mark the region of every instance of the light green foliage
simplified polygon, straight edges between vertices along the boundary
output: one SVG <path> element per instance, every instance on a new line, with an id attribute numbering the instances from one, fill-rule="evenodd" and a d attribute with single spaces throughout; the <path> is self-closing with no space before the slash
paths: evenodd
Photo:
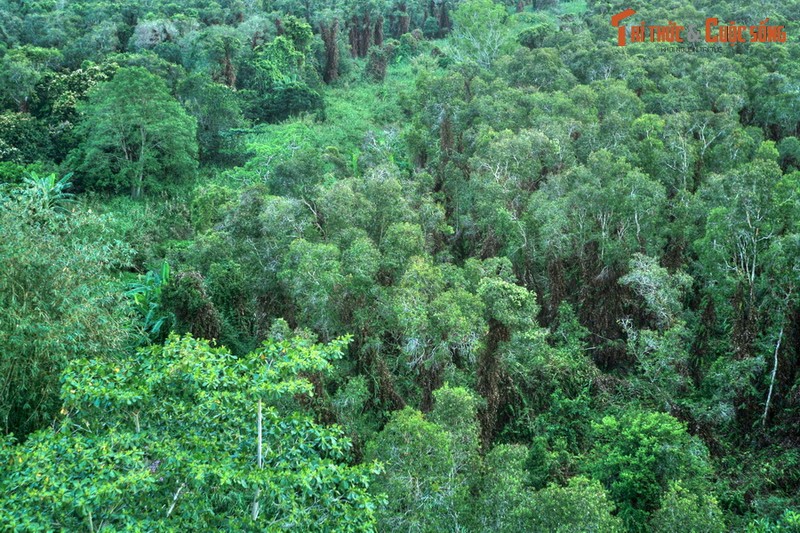
<path id="1" fill-rule="evenodd" d="M 310 53 L 311 35 L 311 28 L 308 23 L 295 17 L 290 17 L 286 21 L 287 26 L 286 35 L 279 35 L 270 42 L 257 47 L 253 52 L 252 62 L 249 66 L 249 74 L 244 81 L 246 93 L 248 115 L 256 121 L 277 122 L 297 114 L 308 112 L 316 112 L 323 116 L 325 104 L 321 94 L 311 86 L 317 84 L 319 79 L 307 65 L 307 57 Z"/>
<path id="2" fill-rule="evenodd" d="M 132 284 L 126 293 L 133 301 L 134 307 L 141 318 L 141 326 L 145 333 L 152 341 L 164 340 L 174 319 L 163 307 L 162 301 L 162 293 L 164 288 L 170 281 L 170 269 L 168 261 L 164 261 L 158 271 L 151 270 L 139 277 L 139 281 Z"/>
<path id="3" fill-rule="evenodd" d="M 478 399 L 471 390 L 460 387 L 451 387 L 447 384 L 434 392 L 435 404 L 430 414 L 429 419 L 443 428 L 449 433 L 454 462 L 455 473 L 469 479 L 478 470 L 479 428 L 477 422 Z"/>
<path id="4" fill-rule="evenodd" d="M 0 517 L 22 530 L 221 530 L 576 531 L 784 531 L 797 529 L 800 266 L 798 0 L 752 4 L 640 0 L 635 7 L 596 0 L 333 0 L 82 2 L 0 0 L 0 354 L 0 415 L 19 438 L 0 447 Z M 351 333 L 354 340 L 330 377 L 296 349 L 302 384 L 265 403 L 268 465 L 255 475 L 255 397 L 263 339 L 286 342 L 294 334 L 312 342 Z M 638 12 L 623 25 L 700 24 L 709 16 L 742 24 L 784 25 L 788 41 L 699 47 L 684 43 L 645 42 L 619 47 L 608 17 L 629 6 Z M 172 330 L 214 341 L 177 340 L 133 354 L 134 345 L 164 341 Z M 363 490 L 373 457 L 387 462 L 371 497 Z M 77 386 L 63 417 L 55 391 L 62 377 Z M 348 453 L 327 453 L 332 441 Z"/>
<path id="5" fill-rule="evenodd" d="M 659 328 L 668 328 L 674 323 L 681 311 L 681 297 L 691 285 L 693 278 L 682 272 L 671 274 L 665 269 L 657 264 L 653 258 L 638 253 L 633 256 L 629 264 L 629 273 L 618 280 L 621 284 L 631 286 L 641 298 L 645 300 L 647 310 L 654 315 L 656 323 Z"/>
<path id="6" fill-rule="evenodd" d="M 28 45 L 13 48 L 5 53 L 0 61 L 0 103 L 14 103 L 20 112 L 27 112 L 37 84 L 48 70 L 57 67 L 62 57 L 59 50 Z"/>
<path id="7" fill-rule="evenodd" d="M 660 509 L 654 513 L 651 523 L 654 531 L 667 533 L 680 530 L 695 533 L 721 533 L 727 531 L 722 515 L 716 500 L 713 496 L 693 494 L 683 488 L 677 483 L 670 487 L 670 491 L 663 498 Z"/>
<path id="8" fill-rule="evenodd" d="M 403 353 L 409 366 L 419 372 L 423 368 L 440 368 L 452 359 L 453 353 L 457 351 L 470 362 L 474 361 L 487 326 L 483 317 L 485 306 L 480 297 L 466 290 L 458 280 L 448 280 L 443 270 L 426 258 L 418 256 L 411 259 L 409 266 L 399 283 L 394 299 L 394 310 L 403 339 Z"/>
<path id="9" fill-rule="evenodd" d="M 382 268 L 398 280 L 404 272 L 408 262 L 412 257 L 424 255 L 424 234 L 418 225 L 405 222 L 392 224 L 388 227 L 384 237 L 381 242 L 382 252 Z"/>
<path id="10" fill-rule="evenodd" d="M 542 225 L 539 231 L 541 247 L 560 257 L 572 257 L 582 262 L 596 259 L 585 255 L 590 251 L 584 244 L 590 242 L 596 245 L 596 258 L 606 265 L 614 265 L 640 248 L 655 249 L 660 242 L 661 228 L 657 222 L 664 205 L 664 188 L 633 168 L 626 161 L 613 158 L 609 152 L 601 151 L 590 155 L 588 167 L 579 167 L 572 172 L 555 177 L 533 196 L 530 207 L 531 217 Z"/>
<path id="11" fill-rule="evenodd" d="M 46 212 L 51 210 L 56 212 L 65 213 L 68 207 L 73 201 L 74 194 L 65 191 L 72 187 L 70 180 L 72 174 L 67 174 L 59 179 L 54 173 L 44 176 L 40 176 L 35 172 L 30 172 L 29 177 L 23 178 L 23 184 L 26 188 L 23 193 L 29 209 L 35 212 Z"/>
<path id="12" fill-rule="evenodd" d="M 525 530 L 525 520 L 520 510 L 526 506 L 531 494 L 525 485 L 525 476 L 524 465 L 527 449 L 521 445 L 499 444 L 491 449 L 484 458 L 484 473 L 480 487 L 480 495 L 473 508 L 475 529 L 481 531 L 492 531 L 506 533 L 513 533 Z"/>
<path id="13" fill-rule="evenodd" d="M 494 320 L 510 328 L 522 330 L 535 326 L 535 316 L 538 310 L 534 294 L 524 288 L 497 277 L 486 277 L 479 282 L 477 293 L 486 306 L 486 312 L 489 319 Z"/>
<path id="14" fill-rule="evenodd" d="M 97 85 L 90 93 L 88 102 L 81 107 L 82 119 L 78 131 L 85 139 L 81 146 L 71 154 L 69 161 L 84 186 L 117 191 L 127 187 L 132 197 L 139 197 L 146 191 L 159 190 L 172 183 L 179 183 L 193 177 L 197 164 L 196 123 L 169 93 L 166 85 L 162 80 L 140 67 L 119 69 L 111 81 Z"/>
<path id="15" fill-rule="evenodd" d="M 800 512 L 793 509 L 787 509 L 777 521 L 772 521 L 768 519 L 760 519 L 748 524 L 745 530 L 748 533 L 775 533 L 792 532 L 800 530 Z"/>
<path id="16" fill-rule="evenodd" d="M 451 530 L 463 526 L 464 519 L 457 511 L 466 506 L 468 494 L 463 477 L 458 474 L 458 468 L 452 446 L 452 438 L 446 430 L 437 424 L 428 420 L 419 412 L 410 408 L 395 413 L 387 425 L 367 448 L 367 457 L 379 460 L 386 465 L 386 472 L 377 477 L 371 487 L 374 494 L 386 494 L 388 504 L 376 513 L 381 529 L 388 531 L 429 530 Z"/>
<path id="17" fill-rule="evenodd" d="M 194 339 L 171 337 L 165 345 L 141 350 L 135 358 L 78 359 L 72 362 L 64 375 L 63 396 L 65 417 L 58 430 L 42 430 L 22 446 L 3 444 L 2 497 L 0 520 L 5 528 L 36 529 L 63 528 L 75 530 L 107 527 L 117 529 L 299 529 L 307 531 L 360 531 L 373 528 L 376 500 L 367 493 L 370 476 L 380 470 L 376 465 L 346 466 L 351 443 L 335 428 L 324 428 L 291 407 L 291 396 L 311 393 L 312 385 L 300 373 L 326 371 L 347 342 L 343 338 L 323 346 L 300 339 L 271 340 L 246 357 L 234 358 L 228 351 Z M 260 404 L 263 418 L 260 449 L 257 416 Z"/>
<path id="18" fill-rule="evenodd" d="M 599 532 L 624 532 L 622 521 L 612 514 L 615 506 L 602 486 L 597 482 L 579 476 L 571 479 L 565 487 L 552 485 L 532 494 L 523 511 L 525 529 L 533 531 L 545 531 L 557 533 Z"/>
<path id="19" fill-rule="evenodd" d="M 458 8 L 453 12 L 453 31 L 450 37 L 454 45 L 453 53 L 457 61 L 466 62 L 474 62 L 484 68 L 489 68 L 498 56 L 507 46 L 511 39 L 510 31 L 505 24 L 506 12 L 502 5 L 497 4 L 490 0 L 469 0 L 460 4 Z"/>
<path id="20" fill-rule="evenodd" d="M 286 255 L 284 267 L 279 276 L 287 286 L 288 292 L 296 303 L 298 310 L 298 317 L 306 327 L 310 327 L 328 338 L 337 331 L 337 324 L 335 308 L 337 304 L 336 295 L 344 281 L 339 249 L 335 245 L 311 243 L 302 239 L 293 241 Z"/>

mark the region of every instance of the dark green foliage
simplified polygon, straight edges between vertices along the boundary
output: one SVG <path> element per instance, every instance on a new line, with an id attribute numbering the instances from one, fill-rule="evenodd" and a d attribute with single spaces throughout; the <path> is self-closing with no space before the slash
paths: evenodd
<path id="1" fill-rule="evenodd" d="M 248 104 L 248 115 L 252 120 L 264 122 L 279 122 L 289 117 L 307 112 L 315 113 L 324 118 L 324 101 L 320 93 L 310 87 L 302 81 L 286 81 L 272 84 L 269 90 L 262 95 L 253 94 L 252 98 Z"/>
<path id="2" fill-rule="evenodd" d="M 45 124 L 41 121 L 27 114 L 11 112 L 2 112 L 0 116 L 0 161 L 21 164 L 28 164 L 47 159 L 52 154 L 52 143 Z"/>

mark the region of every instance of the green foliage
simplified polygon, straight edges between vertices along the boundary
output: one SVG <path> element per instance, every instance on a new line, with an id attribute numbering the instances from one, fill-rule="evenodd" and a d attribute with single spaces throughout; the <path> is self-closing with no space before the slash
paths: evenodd
<path id="1" fill-rule="evenodd" d="M 127 188 L 132 197 L 139 197 L 146 191 L 162 190 L 171 183 L 184 182 L 194 176 L 196 168 L 197 144 L 195 137 L 196 123 L 171 96 L 165 83 L 141 67 L 120 68 L 111 81 L 97 85 L 90 93 L 88 102 L 80 107 L 82 118 L 78 131 L 85 139 L 79 148 L 70 155 L 68 165 L 73 168 L 84 187 L 117 191 Z"/>
<path id="2" fill-rule="evenodd" d="M 526 528 L 530 530 L 556 532 L 560 533 L 592 531 L 601 532 L 623 532 L 622 520 L 612 514 L 615 506 L 608 494 L 598 482 L 579 476 L 571 479 L 565 487 L 553 485 L 533 493 L 522 511 Z"/>
<path id="3" fill-rule="evenodd" d="M 72 183 L 69 181 L 72 175 L 71 173 L 65 175 L 58 180 L 56 174 L 40 177 L 36 172 L 30 172 L 29 177 L 23 178 L 23 183 L 27 188 L 24 193 L 26 197 L 26 201 L 30 209 L 38 212 L 50 210 L 60 212 L 66 212 L 66 207 L 73 202 L 73 193 L 64 192 L 71 187 Z"/>
<path id="4" fill-rule="evenodd" d="M 456 475 L 457 469 L 449 435 L 447 431 L 424 417 L 420 412 L 407 408 L 394 414 L 389 422 L 367 449 L 367 457 L 386 463 L 386 471 L 376 478 L 371 488 L 374 494 L 386 494 L 387 505 L 377 511 L 377 517 L 382 529 L 389 531 L 405 531 L 411 528 L 420 528 L 424 530 L 451 530 L 459 526 L 463 520 L 456 510 L 466 505 L 468 493 L 461 477 Z"/>
<path id="5" fill-rule="evenodd" d="M 670 491 L 663 498 L 660 509 L 653 514 L 652 523 L 653 531 L 662 532 L 669 532 L 678 530 L 696 532 L 721 533 L 727 530 L 723 520 L 722 513 L 717 504 L 716 499 L 712 496 L 692 494 L 677 483 L 670 487 Z"/>
<path id="6" fill-rule="evenodd" d="M 298 528 L 318 531 L 336 529 L 352 531 L 372 528 L 376 501 L 367 494 L 370 476 L 380 471 L 378 465 L 347 466 L 350 443 L 337 429 L 320 426 L 285 403 L 294 395 L 311 393 L 312 386 L 300 373 L 326 371 L 348 341 L 342 338 L 328 345 L 317 345 L 301 339 L 269 341 L 247 357 L 235 358 L 223 348 L 211 348 L 207 342 L 172 336 L 165 345 L 140 350 L 136 358 L 77 359 L 65 372 L 62 391 L 66 416 L 58 431 L 43 430 L 23 445 L 10 449 L 4 442 L 3 489 L 2 523 L 9 528 L 89 527 L 138 528 L 145 524 L 152 528 Z M 52 454 L 68 449 L 68 462 L 52 462 Z M 7 490 L 12 486 L 25 487 L 22 491 Z"/>
<path id="7" fill-rule="evenodd" d="M 113 272 L 130 260 L 130 248 L 115 239 L 109 229 L 110 217 L 96 214 L 82 205 L 74 204 L 68 212 L 65 208 L 68 175 L 57 181 L 54 174 L 43 178 L 33 174 L 24 185 L 0 196 L 0 226 L 3 236 L 0 240 L 0 261 L 4 266 L 0 271 L 0 347 L 0 423 L 5 433 L 15 433 L 20 440 L 52 419 L 59 407 L 58 392 L 60 375 L 66 366 L 77 357 L 121 353 L 128 343 L 132 321 L 118 283 L 113 279 Z"/>
<path id="8" fill-rule="evenodd" d="M 674 482 L 679 482 L 693 494 L 704 494 L 710 489 L 706 478 L 711 471 L 705 446 L 697 439 L 688 435 L 685 426 L 672 417 L 662 413 L 631 411 L 619 417 L 607 416 L 593 426 L 593 437 L 596 443 L 588 458 L 586 469 L 594 478 L 602 482 L 612 500 L 618 505 L 619 515 L 629 529 L 642 530 L 645 526 L 649 514 L 656 510 Z"/>
<path id="9" fill-rule="evenodd" d="M 770 23 L 786 29 L 787 43 L 747 43 L 677 54 L 678 45 L 647 43 L 618 47 L 608 16 L 630 6 L 583 1 L 422 0 L 349 2 L 148 2 L 146 6 L 90 0 L 82 2 L 0 2 L 0 308 L 0 415 L 23 442 L 6 440 L 0 452 L 3 530 L 212 530 L 642 531 L 794 530 L 797 504 L 798 337 L 800 230 L 796 0 L 768 6 Z M 300 365 L 303 385 L 268 403 L 267 449 L 277 462 L 253 476 L 257 405 L 250 395 L 263 339 L 290 340 L 293 331 L 307 341 L 354 335 L 334 374 Z M 751 5 L 674 4 L 652 0 L 633 7 L 649 22 L 685 24 L 708 17 L 758 23 Z M 173 330 L 213 340 L 235 356 L 187 339 L 179 364 L 157 346 L 131 356 L 129 346 L 162 341 Z M 86 398 L 71 401 L 59 421 L 58 380 L 82 378 Z M 367 456 L 390 459 L 372 496 L 366 494 Z M 324 449 L 330 438 L 349 450 L 333 458 Z M 311 497 L 320 478 L 332 500 Z M 132 405 L 96 395 L 112 389 Z M 322 428 L 336 420 L 344 430 Z"/>
<path id="10" fill-rule="evenodd" d="M 201 161 L 223 161 L 228 157 L 237 157 L 241 151 L 237 137 L 229 131 L 243 126 L 244 121 L 240 103 L 233 90 L 224 85 L 212 82 L 204 76 L 198 75 L 192 75 L 182 82 L 179 88 L 179 97 L 187 111 L 197 122 L 197 142 L 199 149 L 199 156 Z"/>
<path id="11" fill-rule="evenodd" d="M 60 51 L 49 48 L 45 48 L 29 45 L 25 45 L 7 50 L 0 60 L 0 104 L 14 104 L 18 111 L 24 113 L 28 112 L 35 88 L 47 70 L 57 67 L 62 57 Z"/>
<path id="12" fill-rule="evenodd" d="M 463 62 L 474 62 L 484 68 L 491 67 L 498 55 L 504 51 L 511 38 L 509 30 L 504 23 L 507 15 L 504 8 L 490 0 L 469 0 L 460 4 L 458 8 L 452 13 L 454 26 L 451 38 L 454 45 L 454 55 L 457 60 Z"/>
<path id="13" fill-rule="evenodd" d="M 140 317 L 142 330 L 153 341 L 163 340 L 168 332 L 175 316 L 171 316 L 163 309 L 162 298 L 163 287 L 170 282 L 170 269 L 168 261 L 163 261 L 160 271 L 148 271 L 145 275 L 141 275 L 138 282 L 131 285 L 125 295 L 132 298 L 134 306 Z"/>
<path id="14" fill-rule="evenodd" d="M 52 151 L 52 143 L 45 124 L 28 114 L 11 112 L 2 112 L 0 116 L 0 161 L 22 164 L 27 164 L 46 159 Z"/>

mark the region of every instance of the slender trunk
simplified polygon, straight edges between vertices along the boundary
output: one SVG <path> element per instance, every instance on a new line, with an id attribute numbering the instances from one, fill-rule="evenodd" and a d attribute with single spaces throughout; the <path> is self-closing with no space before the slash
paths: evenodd
<path id="1" fill-rule="evenodd" d="M 410 24 L 410 17 L 407 12 L 407 8 L 404 2 L 399 5 L 400 16 L 399 14 L 399 29 L 395 37 L 399 37 L 399 36 L 409 32 Z"/>
<path id="2" fill-rule="evenodd" d="M 147 135 L 144 125 L 140 125 L 140 131 L 141 141 L 138 165 L 138 170 L 132 190 L 132 197 L 137 199 L 143 194 L 143 182 L 145 158 L 146 139 Z"/>
<path id="3" fill-rule="evenodd" d="M 359 44 L 358 33 L 358 20 L 356 16 L 353 16 L 350 22 L 350 28 L 348 36 L 349 37 L 350 51 L 351 57 L 355 58 L 358 57 L 358 48 Z"/>
<path id="4" fill-rule="evenodd" d="M 762 426 L 765 428 L 769 409 L 778 366 L 778 356 L 783 334 L 783 326 L 781 328 L 774 352 L 774 361 L 769 389 L 764 412 L 762 419 Z"/>
<path id="5" fill-rule="evenodd" d="M 167 517 L 169 517 L 173 511 L 175 507 L 181 492 L 185 487 L 185 483 L 182 483 L 177 490 L 173 497 L 173 499 L 169 508 L 166 514 Z"/>
<path id="6" fill-rule="evenodd" d="M 359 57 L 366 57 L 368 50 L 371 45 L 372 37 L 372 28 L 371 19 L 369 13 L 365 13 L 359 32 Z"/>
<path id="7" fill-rule="evenodd" d="M 497 320 L 491 319 L 489 323 L 489 331 L 486 346 L 478 358 L 477 379 L 477 389 L 479 393 L 485 400 L 485 405 L 479 412 L 479 419 L 481 426 L 481 445 L 484 450 L 488 450 L 495 437 L 498 427 L 498 417 L 505 400 L 501 384 L 503 380 L 503 371 L 497 352 L 501 343 L 509 340 L 510 334 L 508 328 Z"/>
<path id="8" fill-rule="evenodd" d="M 263 467 L 263 453 L 262 448 L 263 440 L 262 419 L 263 421 L 262 412 L 262 401 L 260 398 L 258 402 L 257 421 L 257 466 L 260 471 Z M 259 513 L 259 505 L 260 487 L 257 487 L 252 504 L 252 517 L 253 521 L 257 520 Z"/>

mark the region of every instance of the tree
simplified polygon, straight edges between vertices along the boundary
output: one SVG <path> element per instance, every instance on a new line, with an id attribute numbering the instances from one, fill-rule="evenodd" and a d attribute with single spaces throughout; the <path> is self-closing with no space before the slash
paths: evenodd
<path id="1" fill-rule="evenodd" d="M 330 370 L 332 360 L 340 357 L 346 338 L 324 346 L 298 338 L 267 341 L 253 353 L 237 358 L 223 348 L 213 348 L 205 341 L 171 336 L 165 344 L 140 350 L 136 357 L 81 358 L 72 362 L 63 377 L 64 418 L 55 430 L 45 429 L 21 445 L 12 446 L 8 438 L 0 446 L 0 523 L 4 529 L 36 530 L 53 529 L 245 530 L 283 529 L 364 531 L 373 529 L 377 500 L 367 492 L 371 476 L 380 471 L 378 464 L 347 465 L 351 445 L 338 428 L 322 427 L 294 406 L 291 397 L 311 394 L 312 384 L 300 374 Z"/>
<path id="2" fill-rule="evenodd" d="M 61 59 L 61 53 L 57 50 L 26 45 L 21 47 L 9 50 L 0 60 L 0 104 L 4 100 L 12 102 L 16 105 L 18 112 L 27 113 L 35 90 L 36 85 L 47 71 L 57 66 Z"/>
<path id="3" fill-rule="evenodd" d="M 666 533 L 676 531 L 690 531 L 698 533 L 721 533 L 728 530 L 725 525 L 722 514 L 715 497 L 703 494 L 694 494 L 683 488 L 678 482 L 671 486 L 669 491 L 663 499 L 659 510 L 654 513 L 651 523 L 653 531 Z"/>
<path id="4" fill-rule="evenodd" d="M 588 458 L 586 468 L 593 478 L 599 480 L 619 507 L 619 514 L 628 529 L 637 531 L 644 530 L 650 513 L 658 509 L 662 497 L 667 493 L 672 482 L 681 482 L 693 494 L 701 494 L 709 489 L 706 477 L 711 472 L 706 448 L 697 438 L 689 436 L 684 425 L 669 415 L 661 413 L 631 411 L 619 417 L 608 416 L 592 426 L 596 443 Z"/>
<path id="5" fill-rule="evenodd" d="M 387 465 L 386 471 L 376 479 L 372 486 L 373 494 L 385 493 L 387 497 L 387 506 L 377 511 L 378 521 L 382 530 L 391 531 L 406 531 L 417 528 L 424 531 L 456 530 L 463 525 L 464 519 L 457 510 L 466 506 L 467 488 L 462 477 L 458 475 L 453 455 L 450 434 L 440 426 L 428 420 L 418 411 L 408 407 L 394 413 L 390 421 L 376 438 L 367 447 L 367 458 L 379 460 Z"/>
<path id="6" fill-rule="evenodd" d="M 166 83 L 142 67 L 121 68 L 111 81 L 99 84 L 89 92 L 89 101 L 79 107 L 82 117 L 77 131 L 85 140 L 68 158 L 66 165 L 74 170 L 82 185 L 86 187 L 118 191 L 127 187 L 132 197 L 138 198 L 146 191 L 162 189 L 168 184 L 187 180 L 194 175 L 197 165 L 196 123 L 169 93 Z"/>
<path id="7" fill-rule="evenodd" d="M 510 42 L 510 33 L 505 21 L 507 14 L 503 6 L 490 0 L 469 0 L 461 4 L 452 15 L 453 21 L 453 30 L 451 36 L 454 46 L 454 56 L 458 62 L 466 62 L 473 61 L 483 68 L 489 68 Z"/>
<path id="8" fill-rule="evenodd" d="M 570 479 L 566 487 L 552 485 L 534 493 L 521 512 L 524 518 L 525 530 L 534 531 L 544 531 L 560 533 L 597 532 L 620 532 L 624 530 L 620 519 L 612 514 L 614 510 L 614 504 L 599 482 L 580 476 Z"/>
<path id="9" fill-rule="evenodd" d="M 188 113 L 197 120 L 197 138 L 200 160 L 206 162 L 211 161 L 224 160 L 225 156 L 237 155 L 236 144 L 229 134 L 229 130 L 240 127 L 245 124 L 238 100 L 234 91 L 224 85 L 212 82 L 206 76 L 195 74 L 190 76 L 180 84 L 178 91 L 181 100 Z"/>

